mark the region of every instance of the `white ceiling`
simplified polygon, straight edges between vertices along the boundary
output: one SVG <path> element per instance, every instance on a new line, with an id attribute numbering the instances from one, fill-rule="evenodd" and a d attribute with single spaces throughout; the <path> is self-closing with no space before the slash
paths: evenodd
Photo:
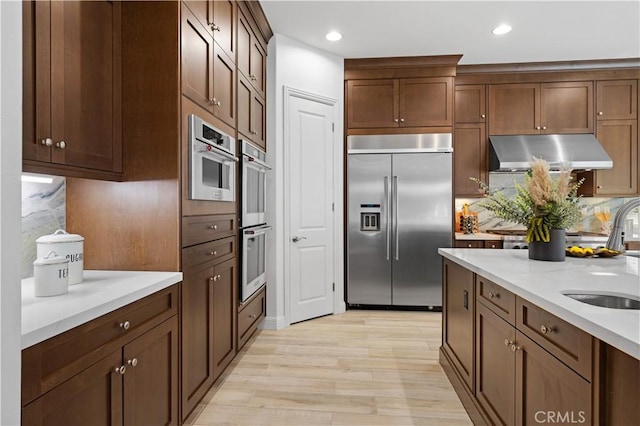
<path id="1" fill-rule="evenodd" d="M 301 1 L 260 0 L 274 33 L 284 35 L 344 58 L 351 58 L 464 54 L 459 64 L 470 64 L 585 60 L 640 57 L 640 1 L 358 1 Z M 504 36 L 494 36 L 490 30 L 502 23 L 508 23 L 514 29 Z M 325 34 L 332 29 L 343 33 L 342 41 L 334 42 L 325 41 Z"/>

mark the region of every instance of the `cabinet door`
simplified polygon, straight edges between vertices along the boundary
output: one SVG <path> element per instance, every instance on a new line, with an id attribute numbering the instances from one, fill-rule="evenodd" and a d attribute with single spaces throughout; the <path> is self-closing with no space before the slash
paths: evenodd
<path id="1" fill-rule="evenodd" d="M 501 85 L 489 85 L 489 135 L 498 135 L 535 134 L 540 133 L 539 114 L 540 116 L 540 107 L 539 84 L 505 84 Z"/>
<path id="2" fill-rule="evenodd" d="M 551 134 L 574 133 L 593 133 L 593 82 L 581 82 L 543 83 L 540 90 L 540 124 L 542 133 Z"/>
<path id="3" fill-rule="evenodd" d="M 493 424 L 500 425 L 515 425 L 515 345 L 515 328 L 479 302 L 476 307 L 476 398 Z"/>
<path id="4" fill-rule="evenodd" d="M 123 402 L 123 376 L 114 370 L 122 365 L 121 349 L 119 349 L 26 406 L 22 410 L 22 425 L 27 426 L 82 426 L 86 425 L 99 426 L 115 426 L 123 424 L 123 414 L 122 410 Z"/>
<path id="5" fill-rule="evenodd" d="M 474 314 L 475 310 L 474 295 L 474 278 L 472 272 L 452 262 L 445 260 L 443 274 L 444 287 L 443 292 L 443 305 L 445 309 L 443 313 L 443 344 L 457 370 L 462 376 L 469 389 L 473 392 L 474 386 Z"/>
<path id="6" fill-rule="evenodd" d="M 252 38 L 250 58 L 250 73 L 249 78 L 260 96 L 265 98 L 266 92 L 266 52 L 256 36 Z"/>
<path id="7" fill-rule="evenodd" d="M 597 170 L 595 173 L 596 195 L 634 195 L 639 193 L 638 161 L 639 163 L 637 120 L 603 120 L 598 122 L 596 136 L 613 161 L 614 167 L 608 170 Z"/>
<path id="8" fill-rule="evenodd" d="M 189 9 L 193 15 L 213 37 L 214 8 L 213 1 L 209 0 L 183 0 L 183 2 Z"/>
<path id="9" fill-rule="evenodd" d="M 51 162 L 86 168 L 117 172 L 122 172 L 122 140 L 121 121 L 122 117 L 121 50 L 121 3 L 106 1 L 84 2 L 51 2 L 51 137 L 53 141 Z"/>
<path id="10" fill-rule="evenodd" d="M 238 74 L 237 91 L 237 129 L 240 134 L 248 139 L 252 140 L 252 130 L 251 109 L 253 97 L 252 92 L 253 90 L 251 85 L 245 77 L 240 73 Z"/>
<path id="11" fill-rule="evenodd" d="M 397 127 L 399 122 L 398 111 L 398 81 L 393 79 L 387 79 L 383 80 L 349 80 L 347 83 L 347 128 L 374 128 Z"/>
<path id="12" fill-rule="evenodd" d="M 209 111 L 213 113 L 213 69 L 214 65 L 213 54 L 213 40 L 210 34 L 184 4 L 181 9 L 182 13 L 181 32 L 182 93 L 199 105 Z"/>
<path id="13" fill-rule="evenodd" d="M 237 65 L 238 71 L 248 79 L 251 73 L 250 69 L 252 42 L 252 30 L 249 21 L 245 16 L 242 10 L 238 8 L 237 42 Z"/>
<path id="14" fill-rule="evenodd" d="M 251 115 L 252 119 L 251 120 L 252 127 L 251 132 L 253 136 L 252 141 L 257 145 L 266 151 L 266 106 L 263 98 L 262 98 L 254 91 L 252 96 Z"/>
<path id="15" fill-rule="evenodd" d="M 487 139 L 484 123 L 468 124 L 456 125 L 454 131 L 454 183 L 455 195 L 459 197 L 481 197 L 485 194 L 478 184 L 470 179 L 470 177 L 476 178 L 483 182 L 488 183 L 488 178 Z"/>
<path id="16" fill-rule="evenodd" d="M 176 425 L 181 424 L 178 413 L 178 353 L 177 316 L 174 316 L 138 338 L 124 347 L 124 364 L 127 368 L 124 376 L 124 417 L 126 425 Z"/>
<path id="17" fill-rule="evenodd" d="M 486 85 L 462 85 L 455 87 L 455 97 L 454 101 L 455 111 L 455 123 L 484 123 L 486 120 Z"/>
<path id="18" fill-rule="evenodd" d="M 592 407 L 591 384 L 564 364 L 521 333 L 517 332 L 516 339 L 517 343 L 516 360 L 516 422 L 509 422 L 508 424 L 528 425 L 557 423 L 558 424 L 592 424 Z"/>
<path id="19" fill-rule="evenodd" d="M 226 123 L 235 128 L 236 126 L 235 120 L 236 114 L 235 88 L 236 80 L 236 68 L 234 63 L 217 44 L 214 45 L 213 84 L 213 91 L 214 115 Z"/>
<path id="20" fill-rule="evenodd" d="M 213 5 L 213 36 L 215 41 L 231 59 L 235 62 L 236 52 L 235 33 L 237 18 L 236 19 L 237 7 L 235 1 L 231 0 L 216 0 L 211 2 Z"/>
<path id="21" fill-rule="evenodd" d="M 195 407 L 213 383 L 214 379 L 213 370 L 213 282 L 214 275 L 210 267 L 197 270 L 185 268 L 182 287 L 182 320 L 181 324 L 182 354 L 181 358 L 182 368 L 181 382 L 183 420 Z"/>
<path id="22" fill-rule="evenodd" d="M 596 84 L 596 108 L 598 120 L 612 120 L 637 119 L 637 99 L 638 93 L 637 84 L 637 80 L 617 80 L 615 81 L 598 81 Z"/>
<path id="23" fill-rule="evenodd" d="M 231 361 L 234 357 L 236 353 L 236 346 L 235 323 L 237 316 L 236 277 L 237 273 L 235 258 L 213 268 L 212 308 L 213 312 L 213 357 L 214 379 L 218 377 Z"/>
<path id="24" fill-rule="evenodd" d="M 401 127 L 447 126 L 452 125 L 453 107 L 453 100 L 452 89 L 453 79 L 448 77 L 441 78 L 426 78 L 404 79 L 399 79 L 399 119 Z"/>

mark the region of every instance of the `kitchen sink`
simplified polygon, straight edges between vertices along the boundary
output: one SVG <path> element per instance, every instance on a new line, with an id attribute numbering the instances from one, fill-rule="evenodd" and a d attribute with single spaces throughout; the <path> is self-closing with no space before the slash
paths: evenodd
<path id="1" fill-rule="evenodd" d="M 629 309 L 640 310 L 640 298 L 632 296 L 622 296 L 616 295 L 596 294 L 566 293 L 563 295 L 584 303 L 601 307 L 617 309 Z"/>

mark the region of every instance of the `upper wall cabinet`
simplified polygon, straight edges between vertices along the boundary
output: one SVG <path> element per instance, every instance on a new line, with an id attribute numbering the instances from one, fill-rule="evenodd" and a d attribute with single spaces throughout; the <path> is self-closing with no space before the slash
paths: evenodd
<path id="1" fill-rule="evenodd" d="M 38 1 L 23 3 L 23 66 L 24 70 L 23 167 L 25 171 L 110 180 L 122 180 L 122 162 L 121 2 L 100 1 L 84 2 Z"/>
<path id="2" fill-rule="evenodd" d="M 266 41 L 258 36 L 260 33 L 249 12 L 240 7 L 238 15 L 238 71 L 247 79 L 264 100 L 266 92 Z"/>
<path id="3" fill-rule="evenodd" d="M 183 5 L 182 10 L 181 40 L 182 46 L 182 92 L 203 108 L 209 111 L 215 116 L 235 128 L 236 103 L 235 96 L 235 77 L 236 69 L 234 61 L 227 55 L 222 47 L 215 43 L 210 31 L 189 8 Z"/>
<path id="4" fill-rule="evenodd" d="M 237 6 L 233 0 L 195 1 L 185 0 L 184 2 L 199 22 L 205 27 L 207 31 L 213 38 L 216 43 L 224 50 L 225 54 L 235 61 L 236 49 L 236 38 L 235 40 Z"/>
<path id="5" fill-rule="evenodd" d="M 614 80 L 610 81 L 598 81 L 596 84 L 596 102 L 597 120 L 616 120 L 637 119 L 638 91 L 638 87 L 637 80 Z"/>
<path id="6" fill-rule="evenodd" d="M 347 85 L 347 128 L 386 128 L 411 127 L 451 126 L 453 122 L 453 77 L 426 77 L 418 78 L 360 80 L 348 80 Z"/>
<path id="7" fill-rule="evenodd" d="M 593 83 L 589 81 L 577 82 L 510 84 L 489 85 L 489 135 L 529 134 L 593 133 Z"/>
<path id="8" fill-rule="evenodd" d="M 454 101 L 455 115 L 455 123 L 486 123 L 486 85 L 460 85 L 455 87 L 455 97 Z"/>

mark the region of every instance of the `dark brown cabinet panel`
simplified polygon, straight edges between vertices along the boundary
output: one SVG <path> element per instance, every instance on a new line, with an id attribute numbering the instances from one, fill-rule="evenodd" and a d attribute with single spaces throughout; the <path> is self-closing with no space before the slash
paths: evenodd
<path id="1" fill-rule="evenodd" d="M 347 128 L 388 128 L 411 127 L 451 126 L 453 122 L 453 79 L 449 77 L 427 77 L 423 78 L 391 79 L 347 80 Z"/>
<path id="2" fill-rule="evenodd" d="M 484 240 L 456 240 L 454 246 L 455 244 L 455 248 L 484 248 Z"/>
<path id="3" fill-rule="evenodd" d="M 613 80 L 609 81 L 596 81 L 596 113 L 597 120 L 633 120 L 637 119 L 638 94 L 638 84 L 637 80 Z"/>
<path id="4" fill-rule="evenodd" d="M 181 69 L 182 87 L 182 93 L 206 110 L 213 113 L 213 69 L 214 65 L 213 54 L 213 39 L 207 30 L 187 7 L 183 5 L 181 9 L 182 14 L 181 31 L 181 55 L 182 65 Z"/>
<path id="5" fill-rule="evenodd" d="M 236 354 L 236 340 L 235 323 L 237 316 L 237 311 L 238 301 L 236 288 L 237 278 L 236 258 L 213 267 L 213 287 L 212 292 L 213 314 L 213 372 L 215 380 L 229 364 Z"/>
<path id="6" fill-rule="evenodd" d="M 251 48 L 250 73 L 249 78 L 252 82 L 258 93 L 263 99 L 266 95 L 266 50 L 256 36 L 252 41 Z"/>
<path id="7" fill-rule="evenodd" d="M 612 160 L 614 165 L 612 169 L 594 171 L 595 181 L 588 180 L 583 190 L 593 195 L 616 196 L 626 196 L 640 194 L 638 168 L 640 160 L 639 156 L 637 120 L 603 120 L 598 122 L 596 136 Z"/>
<path id="8" fill-rule="evenodd" d="M 238 58 L 237 63 L 239 72 L 246 78 L 261 97 L 265 99 L 266 93 L 266 41 L 259 37 L 260 33 L 248 10 L 240 8 L 238 14 Z"/>
<path id="9" fill-rule="evenodd" d="M 235 35 L 236 15 L 237 7 L 235 1 L 231 0 L 208 0 L 204 1 L 190 0 L 184 0 L 183 2 L 189 9 L 192 15 L 215 41 L 225 52 L 230 57 L 235 60 L 235 52 L 236 46 Z"/>
<path id="10" fill-rule="evenodd" d="M 265 101 L 248 81 L 245 77 L 239 75 L 238 80 L 238 131 L 243 138 L 266 150 L 266 110 Z"/>
<path id="11" fill-rule="evenodd" d="M 489 131 L 490 135 L 517 134 L 552 134 L 575 133 L 593 133 L 593 84 L 590 80 L 585 82 L 570 82 L 491 85 L 489 89 L 489 110 L 490 120 Z"/>
<path id="12" fill-rule="evenodd" d="M 513 293 L 477 274 L 476 279 L 476 300 L 483 304 L 503 319 L 512 324 L 516 322 L 516 298 Z"/>
<path id="13" fill-rule="evenodd" d="M 216 117 L 235 128 L 236 124 L 235 120 L 236 116 L 236 99 L 235 95 L 236 75 L 236 69 L 235 64 L 216 43 L 214 49 L 213 80 L 213 112 Z"/>
<path id="14" fill-rule="evenodd" d="M 81 2 L 57 2 L 39 1 L 25 3 L 24 26 L 25 41 L 24 49 L 25 81 L 25 113 L 23 150 L 24 170 L 120 181 L 122 169 L 122 86 L 121 55 L 121 3 L 105 1 Z"/>
<path id="15" fill-rule="evenodd" d="M 482 123 L 486 122 L 486 85 L 461 85 L 455 87 L 455 97 L 454 101 L 455 111 L 455 123 Z"/>
<path id="16" fill-rule="evenodd" d="M 502 249 L 503 247 L 503 242 L 500 240 L 485 240 L 484 243 L 484 248 L 495 249 Z"/>
<path id="17" fill-rule="evenodd" d="M 488 182 L 488 153 L 486 132 L 484 123 L 469 123 L 455 125 L 453 142 L 454 144 L 454 188 L 455 196 L 460 197 L 482 197 L 484 192 L 477 183 L 469 179 L 473 177 L 483 182 Z"/>
<path id="18" fill-rule="evenodd" d="M 474 280 L 474 273 L 448 260 L 443 260 L 443 306 L 447 307 L 443 310 L 443 346 L 468 388 L 473 392 L 474 386 L 474 317 L 475 313 Z"/>
<path id="19" fill-rule="evenodd" d="M 264 319 L 266 312 L 266 287 L 264 287 L 260 290 L 246 302 L 239 307 L 238 318 L 238 343 L 237 341 L 238 350 L 241 350 L 256 330 L 260 322 Z"/>
<path id="20" fill-rule="evenodd" d="M 179 425 L 178 402 L 178 346 L 177 285 L 161 291 L 31 347 L 23 350 L 23 396 L 22 425 L 124 425 L 155 424 Z M 111 329 L 120 331 L 115 336 Z M 38 387 L 41 391 L 33 393 Z M 37 387 L 38 382 L 45 383 Z"/>
<path id="21" fill-rule="evenodd" d="M 515 425 L 516 395 L 515 381 L 516 367 L 515 353 L 510 346 L 516 342 L 516 334 L 513 326 L 502 319 L 482 304 L 478 303 L 477 307 L 476 322 L 476 398 L 493 424 L 500 425 Z"/>

